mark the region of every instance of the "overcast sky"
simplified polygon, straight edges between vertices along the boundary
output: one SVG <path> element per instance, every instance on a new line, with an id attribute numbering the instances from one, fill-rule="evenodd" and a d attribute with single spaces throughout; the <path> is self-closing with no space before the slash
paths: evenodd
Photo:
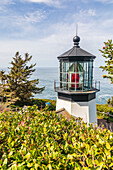
<path id="1" fill-rule="evenodd" d="M 83 49 L 97 56 L 95 62 L 95 66 L 99 66 L 104 64 L 104 60 L 101 56 L 101 53 L 97 50 L 103 48 L 103 42 L 109 39 L 113 39 L 113 0 L 0 0 L 0 67 L 7 67 L 15 54 L 17 50 L 23 55 L 27 52 L 33 56 L 31 63 L 37 63 L 37 67 L 57 67 L 58 63 L 57 56 L 58 56 L 73 47 L 73 43 L 72 39 L 76 33 L 76 23 L 78 23 L 78 34 L 81 38 L 80 45 Z"/>

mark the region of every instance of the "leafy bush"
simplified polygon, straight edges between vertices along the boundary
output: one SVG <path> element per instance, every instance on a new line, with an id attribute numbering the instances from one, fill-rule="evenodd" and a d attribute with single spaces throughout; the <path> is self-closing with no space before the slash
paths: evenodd
<path id="1" fill-rule="evenodd" d="M 103 105 L 98 104 L 96 105 L 97 111 L 102 112 L 106 112 L 104 113 L 111 112 L 109 113 L 113 115 L 113 107 L 108 106 L 107 104 L 103 104 Z"/>
<path id="2" fill-rule="evenodd" d="M 2 102 L 0 102 L 0 111 L 1 111 L 7 108 L 7 104 Z"/>
<path id="3" fill-rule="evenodd" d="M 110 100 L 110 97 L 107 102 L 107 104 L 113 106 L 113 96 Z"/>
<path id="4" fill-rule="evenodd" d="M 111 99 L 109 98 L 107 102 L 107 104 L 110 104 L 111 103 Z"/>
<path id="5" fill-rule="evenodd" d="M 29 107 L 25 109 L 18 112 L 7 112 L 7 111 L 0 113 L 0 166 L 1 170 L 26 170 L 28 169 L 33 170 L 37 169 L 52 170 L 52 169 L 71 170 L 78 169 L 76 170 L 86 169 L 84 170 L 94 169 L 98 170 L 103 169 L 112 169 L 113 165 L 113 133 L 106 129 L 98 129 L 96 126 L 94 129 L 92 125 L 86 126 L 88 125 L 82 122 L 77 123 L 73 118 L 68 122 L 65 117 L 61 116 L 59 119 L 55 112 L 47 111 L 47 110 L 40 112 L 36 106 Z"/>
<path id="6" fill-rule="evenodd" d="M 34 105 L 38 105 L 36 106 L 41 107 L 42 104 L 42 108 L 46 106 L 44 105 L 49 102 L 50 103 L 50 107 L 48 109 L 51 111 L 55 110 L 54 111 L 56 110 L 56 101 L 55 100 L 45 99 L 38 99 L 34 98 L 33 100 L 32 98 L 32 104 Z"/>
<path id="7" fill-rule="evenodd" d="M 56 101 L 54 100 L 46 99 L 42 99 L 34 98 L 32 99 L 28 102 L 24 102 L 22 103 L 16 102 L 15 105 L 12 105 L 13 109 L 15 107 L 20 107 L 18 106 L 23 107 L 24 105 L 29 106 L 37 105 L 39 108 L 39 109 L 43 108 L 41 109 L 45 108 L 45 103 L 50 102 L 50 107 L 48 108 L 51 112 L 52 111 L 56 109 Z"/>

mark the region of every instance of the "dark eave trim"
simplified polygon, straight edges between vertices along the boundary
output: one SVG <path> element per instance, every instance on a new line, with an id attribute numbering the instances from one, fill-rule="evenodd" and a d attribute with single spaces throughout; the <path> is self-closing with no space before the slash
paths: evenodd
<path id="1" fill-rule="evenodd" d="M 97 57 L 93 56 L 89 57 L 90 56 L 70 56 L 72 57 L 66 56 L 68 57 L 58 57 L 57 56 L 58 60 L 67 61 L 65 60 L 72 61 L 92 61 Z"/>
<path id="2" fill-rule="evenodd" d="M 96 98 L 96 93 L 84 94 L 75 94 L 77 95 L 73 94 L 68 94 L 62 93 L 58 93 L 58 98 L 64 100 L 74 102 L 88 102 Z"/>

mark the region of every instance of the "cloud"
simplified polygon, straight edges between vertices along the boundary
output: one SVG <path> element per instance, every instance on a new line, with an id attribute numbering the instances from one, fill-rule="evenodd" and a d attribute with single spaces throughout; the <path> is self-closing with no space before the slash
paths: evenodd
<path id="1" fill-rule="evenodd" d="M 32 12 L 25 12 L 23 15 L 22 13 L 20 14 L 12 11 L 8 12 L 10 13 L 6 12 L 2 15 L 0 15 L 0 22 L 1 28 L 0 26 L 1 39 L 10 39 L 8 38 L 15 39 L 30 39 L 35 37 L 40 36 L 40 35 L 43 30 L 43 29 L 41 30 L 39 22 L 40 23 L 42 24 L 48 15 L 46 11 L 40 9 Z"/>
<path id="2" fill-rule="evenodd" d="M 0 16 L 0 21 L 1 27 L 7 28 L 8 25 L 10 29 L 11 28 L 14 27 L 15 29 L 15 26 L 19 26 L 20 27 L 21 25 L 21 28 L 28 26 L 29 23 L 30 25 L 33 24 L 41 22 L 41 21 L 47 17 L 47 13 L 46 12 L 41 10 L 36 10 L 38 11 L 30 12 L 26 12 L 28 13 L 21 15 L 23 14 L 13 14 L 15 13 L 6 14 L 2 16 Z"/>
<path id="3" fill-rule="evenodd" d="M 24 16 L 24 20 L 27 22 L 32 23 L 36 23 L 41 21 L 46 18 L 47 14 L 45 11 L 37 11 L 30 13 L 26 14 L 26 16 Z"/>
<path id="4" fill-rule="evenodd" d="M 113 2 L 113 0 L 94 0 L 94 1 L 103 3 L 112 4 Z"/>
<path id="5" fill-rule="evenodd" d="M 0 11 L 3 12 L 7 12 L 7 9 L 8 5 L 12 5 L 15 4 L 14 0 L 2 0 L 4 1 L 0 1 Z"/>
<path id="6" fill-rule="evenodd" d="M 30 12 L 29 12 L 23 16 L 15 16 L 14 19 L 15 20 L 17 24 L 30 23 L 36 23 L 40 22 L 44 19 L 46 18 L 47 14 L 45 11 L 37 10 L 38 11 Z"/>
<path id="7" fill-rule="evenodd" d="M 96 16 L 97 18 L 96 10 L 91 8 L 89 9 L 81 9 L 75 13 L 71 16 L 72 20 L 72 22 L 77 23 L 79 22 L 86 23 L 92 22 L 94 20 L 95 21 Z"/>
<path id="8" fill-rule="evenodd" d="M 104 3 L 108 4 L 112 4 L 113 2 L 113 0 L 92 0 L 93 3 L 94 2 L 99 2 L 104 4 Z M 91 0 L 80 0 L 84 3 L 89 3 Z"/>
<path id="9" fill-rule="evenodd" d="M 48 67 L 57 66 L 58 64 L 57 56 L 58 56 L 69 49 L 73 47 L 73 38 L 75 34 L 75 24 L 70 24 L 61 22 L 51 25 L 51 28 L 48 28 L 47 32 L 49 32 L 49 35 L 42 38 L 38 37 L 33 38 L 31 41 L 26 39 L 22 40 L 16 40 L 18 39 L 13 40 L 9 40 L 5 41 L 6 40 L 0 40 L 0 47 L 1 45 L 0 54 L 0 58 L 1 62 L 0 67 L 2 67 L 2 63 L 7 66 L 8 64 L 12 59 L 11 57 L 14 56 L 16 51 L 20 51 L 22 55 L 27 52 L 32 55 L 33 55 L 33 63 L 35 63 L 36 62 L 38 67 L 44 67 L 44 66 Z M 100 53 L 99 53 L 98 49 L 101 49 L 103 45 L 103 42 L 107 40 L 110 36 L 112 39 L 112 29 L 109 35 L 106 33 L 105 35 L 105 29 L 108 29 L 108 27 L 103 27 L 103 25 L 98 26 L 98 29 L 96 29 L 96 24 L 98 23 L 93 21 L 89 23 L 78 22 L 79 28 L 79 35 L 81 39 L 80 43 L 80 47 L 84 49 L 97 56 L 95 63 L 95 66 L 99 66 L 99 64 L 104 64 L 104 60 Z M 109 21 L 110 25 L 112 24 L 111 22 L 113 21 Z M 30 29 L 29 32 L 30 34 Z"/>
<path id="10" fill-rule="evenodd" d="M 81 9 L 79 12 L 80 16 L 95 16 L 96 14 L 95 10 L 94 9 L 90 9 L 86 10 Z"/>
<path id="11" fill-rule="evenodd" d="M 89 8 L 88 13 L 90 16 L 95 16 L 96 14 L 94 9 L 90 9 Z"/>
<path id="12" fill-rule="evenodd" d="M 43 3 L 47 5 L 57 7 L 61 7 L 61 4 L 59 0 L 23 0 L 26 1 L 33 3 Z"/>
<path id="13" fill-rule="evenodd" d="M 0 1 L 0 5 L 5 5 L 14 4 L 15 3 L 14 0 L 2 0 L 4 1 Z"/>

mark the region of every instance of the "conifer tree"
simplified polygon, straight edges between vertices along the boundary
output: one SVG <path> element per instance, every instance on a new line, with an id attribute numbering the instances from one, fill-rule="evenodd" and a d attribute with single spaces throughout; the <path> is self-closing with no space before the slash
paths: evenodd
<path id="1" fill-rule="evenodd" d="M 31 75 L 32 75 L 35 70 L 34 67 L 36 64 L 27 65 L 27 63 L 31 60 L 32 56 L 28 56 L 30 55 L 27 53 L 25 54 L 25 58 L 23 59 L 19 53 L 18 51 L 13 58 L 13 61 L 11 61 L 11 65 L 13 65 L 8 69 L 10 70 L 8 74 L 7 74 L 3 71 L 0 72 L 1 83 L 0 86 L 2 87 L 1 89 L 0 96 L 4 97 L 4 96 L 6 97 L 8 102 L 13 103 L 17 101 L 21 102 L 19 103 L 23 103 L 31 100 L 29 99 L 34 96 L 32 95 L 34 94 L 41 93 L 44 89 L 44 87 L 41 88 L 37 87 L 38 83 L 39 83 L 39 79 L 31 80 L 29 79 Z"/>
<path id="2" fill-rule="evenodd" d="M 106 65 L 104 66 L 100 66 L 100 68 L 104 69 L 101 71 L 106 71 L 109 73 L 105 75 L 103 75 L 103 78 L 107 78 L 110 79 L 111 83 L 113 83 L 113 45 L 112 40 L 108 40 L 108 42 L 104 42 L 105 47 L 104 45 L 103 50 L 99 50 L 102 54 L 102 56 L 107 60 L 105 61 Z"/>
<path id="3" fill-rule="evenodd" d="M 5 89 L 6 84 L 5 86 L 6 82 L 5 84 L 7 78 L 5 74 L 5 71 L 2 70 L 0 73 L 0 82 L 1 80 L 0 89 L 0 93 L 1 101 L 3 102 Z"/>

